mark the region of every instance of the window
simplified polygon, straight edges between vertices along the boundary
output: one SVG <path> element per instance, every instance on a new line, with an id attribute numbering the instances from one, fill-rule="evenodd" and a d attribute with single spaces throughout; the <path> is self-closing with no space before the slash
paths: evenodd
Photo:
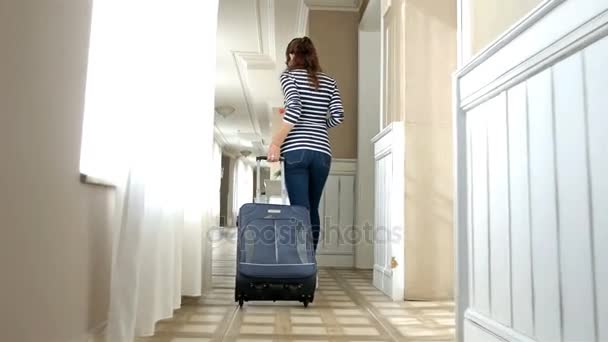
<path id="1" fill-rule="evenodd" d="M 96 179 L 108 184 L 119 184 L 128 166 L 135 162 L 156 165 L 154 158 L 164 158 L 168 161 L 161 166 L 171 167 L 169 159 L 188 164 L 206 161 L 193 160 L 204 151 L 211 151 L 213 136 L 214 80 L 208 76 L 215 74 L 216 19 L 217 4 L 210 1 L 190 0 L 173 1 L 167 0 L 152 1 L 140 0 L 99 0 L 93 2 L 80 165 L 80 172 L 90 179 Z M 165 172 L 155 167 L 145 172 Z"/>

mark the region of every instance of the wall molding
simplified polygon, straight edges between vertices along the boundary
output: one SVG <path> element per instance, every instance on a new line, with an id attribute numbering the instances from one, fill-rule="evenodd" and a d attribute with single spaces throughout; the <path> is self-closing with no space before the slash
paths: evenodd
<path id="1" fill-rule="evenodd" d="M 469 220 L 469 210 L 470 206 L 468 202 L 469 187 L 468 178 L 468 151 L 467 147 L 468 137 L 466 118 L 465 112 L 460 108 L 460 94 L 457 74 L 453 74 L 453 156 L 454 160 L 453 169 L 454 177 L 453 199 L 454 227 L 453 231 L 454 247 L 454 282 L 455 286 L 454 293 L 456 328 L 456 341 L 464 341 L 464 331 L 465 311 L 469 306 L 472 293 L 471 283 L 469 281 L 469 275 L 471 268 L 471 260 L 468 247 L 470 240 L 468 232 Z"/>
<path id="2" fill-rule="evenodd" d="M 393 128 L 393 126 L 392 124 L 387 126 L 383 129 L 375 136 L 371 139 L 371 143 L 374 144 L 384 137 L 385 136 L 392 132 Z"/>
<path id="3" fill-rule="evenodd" d="M 605 12 L 608 7 L 608 0 L 546 0 L 504 34 L 497 40 L 456 73 L 458 79 L 463 105 L 473 102 L 497 87 L 527 70 L 531 69 L 534 65 L 533 59 L 538 63 L 552 54 L 551 45 L 559 46 L 559 41 L 568 36 L 580 39 L 584 32 L 595 29 L 605 24 L 604 19 L 595 18 L 598 12 Z M 605 33 L 597 31 L 594 35 L 597 41 Z M 487 87 L 494 82 L 493 87 Z M 587 45 L 593 41 L 586 41 Z"/>
<path id="4" fill-rule="evenodd" d="M 491 82 L 480 88 L 477 92 L 462 100 L 461 105 L 464 111 L 468 111 L 511 87 L 554 64 L 583 49 L 587 46 L 607 36 L 608 36 L 608 9 L 557 40 L 538 53 L 530 57 Z"/>
<path id="5" fill-rule="evenodd" d="M 530 28 L 544 17 L 544 16 L 566 0 L 545 0 L 508 29 L 492 43 L 482 50 L 459 70 L 458 69 L 458 74 L 465 74 L 477 67 L 508 44 L 525 31 Z M 468 0 L 460 0 L 462 7 L 462 16 L 461 20 L 471 19 L 465 14 L 468 14 L 470 4 Z M 461 33 L 462 34 L 471 33 L 466 31 Z"/>
<path id="6" fill-rule="evenodd" d="M 392 6 L 392 0 L 384 0 L 386 1 L 379 0 L 382 1 L 381 8 L 381 17 L 384 18 L 389 12 Z"/>
<path id="7" fill-rule="evenodd" d="M 357 170 L 357 159 L 347 159 L 333 158 L 330 170 L 330 175 L 355 175 Z"/>
<path id="8" fill-rule="evenodd" d="M 357 159 L 355 158 L 332 158 L 332 162 L 341 163 L 356 163 L 357 161 Z"/>

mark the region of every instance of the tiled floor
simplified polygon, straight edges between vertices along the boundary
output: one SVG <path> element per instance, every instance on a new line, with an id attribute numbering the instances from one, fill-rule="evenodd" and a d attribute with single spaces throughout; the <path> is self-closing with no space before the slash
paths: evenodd
<path id="1" fill-rule="evenodd" d="M 215 341 L 298 341 L 452 341 L 454 332 L 453 304 L 449 302 L 393 302 L 371 285 L 371 272 L 345 269 L 320 269 L 320 286 L 315 295 L 315 301 L 306 309 L 298 302 L 249 302 L 241 309 L 235 304 L 233 294 L 235 266 L 234 241 L 224 240 L 214 247 L 214 289 L 201 299 L 186 299 L 183 306 L 173 319 L 159 323 L 155 337 L 137 339 L 137 342 L 192 342 Z"/>

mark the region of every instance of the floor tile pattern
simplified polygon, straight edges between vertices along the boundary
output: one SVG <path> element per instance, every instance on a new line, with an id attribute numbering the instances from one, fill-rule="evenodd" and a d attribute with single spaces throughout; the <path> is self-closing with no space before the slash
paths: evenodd
<path id="1" fill-rule="evenodd" d="M 371 271 L 344 269 L 320 269 L 320 286 L 316 293 L 314 302 L 307 308 L 296 302 L 249 302 L 241 309 L 235 304 L 233 295 L 235 268 L 235 245 L 233 239 L 227 238 L 214 245 L 213 289 L 202 298 L 187 298 L 172 320 L 158 322 L 156 336 L 145 338 L 138 338 L 136 342 L 179 342 L 230 341 L 240 342 L 251 341 L 259 342 L 352 341 L 454 341 L 453 302 L 393 302 L 371 285 Z"/>

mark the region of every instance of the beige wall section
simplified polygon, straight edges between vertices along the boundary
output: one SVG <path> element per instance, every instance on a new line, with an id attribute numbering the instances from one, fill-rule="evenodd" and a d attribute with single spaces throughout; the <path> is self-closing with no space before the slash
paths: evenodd
<path id="1" fill-rule="evenodd" d="M 46 1 L 24 0 L 2 0 L 0 4 L 0 237 L 0 341 L 25 342 L 61 342 L 84 341 L 87 331 L 105 321 L 108 306 L 111 251 L 110 216 L 113 206 L 113 190 L 79 183 L 79 159 L 91 2 L 78 0 Z"/>
<path id="2" fill-rule="evenodd" d="M 451 76 L 456 67 L 456 2 L 451 0 L 393 0 L 384 20 L 385 37 L 388 36 L 388 69 L 385 75 L 386 96 L 384 100 L 386 116 L 389 121 L 405 121 L 406 149 L 406 206 L 405 210 L 406 220 L 406 299 L 430 299 L 449 298 L 453 296 L 454 255 L 452 225 L 453 188 L 452 183 L 452 134 L 451 121 L 452 111 Z"/>
<path id="3" fill-rule="evenodd" d="M 408 230 L 408 242 L 406 251 L 407 275 L 411 280 L 409 287 L 409 298 L 422 299 L 449 298 L 453 296 L 454 278 L 453 218 L 452 151 L 452 74 L 456 68 L 456 2 L 452 0 L 407 0 L 405 32 L 407 45 L 405 50 L 407 79 L 405 89 L 406 173 L 406 226 Z"/>
<path id="4" fill-rule="evenodd" d="M 345 111 L 345 122 L 337 128 L 330 129 L 330 138 L 334 158 L 357 158 L 357 118 L 358 104 L 357 100 L 358 66 L 358 36 L 359 12 L 323 11 L 311 11 L 309 15 L 309 35 L 316 46 L 323 69 L 337 80 L 341 93 Z"/>
<path id="5" fill-rule="evenodd" d="M 471 36 L 472 53 L 476 54 L 491 43 L 510 27 L 543 1 L 544 0 L 468 0 L 470 3 Z"/>

